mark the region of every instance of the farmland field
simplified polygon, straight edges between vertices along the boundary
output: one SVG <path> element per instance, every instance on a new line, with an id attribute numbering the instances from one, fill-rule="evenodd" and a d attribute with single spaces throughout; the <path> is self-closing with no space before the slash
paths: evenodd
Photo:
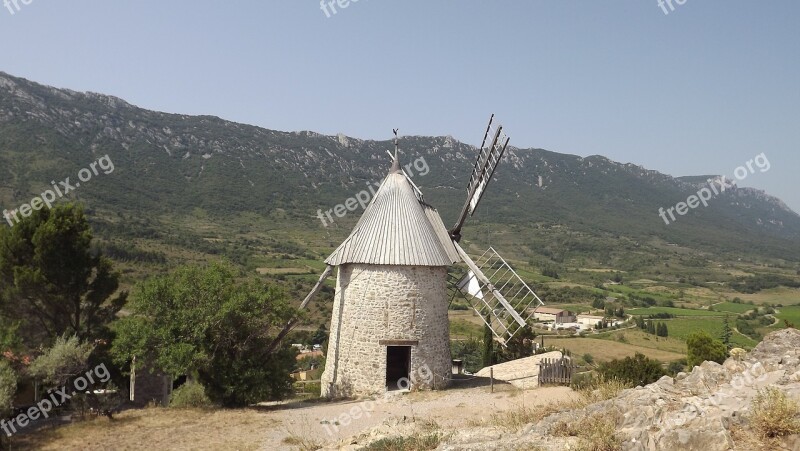
<path id="1" fill-rule="evenodd" d="M 725 316 L 719 312 L 704 310 L 699 310 L 685 309 L 670 307 L 650 307 L 648 308 L 640 308 L 628 310 L 627 313 L 633 315 L 652 315 L 660 313 L 668 313 L 679 317 L 702 316 Z"/>
<path id="2" fill-rule="evenodd" d="M 795 327 L 800 326 L 800 306 L 792 306 L 790 307 L 785 307 L 779 308 L 779 312 L 776 316 L 780 321 L 786 320 L 795 325 Z"/>
<path id="3" fill-rule="evenodd" d="M 720 316 L 716 318 L 679 318 L 664 321 L 668 328 L 669 336 L 680 339 L 685 341 L 689 335 L 694 332 L 703 330 L 709 333 L 713 338 L 720 338 L 723 327 L 723 320 Z M 742 347 L 748 349 L 752 348 L 758 343 L 750 338 L 734 332 L 731 338 L 731 342 L 736 346 Z M 732 319 L 730 323 L 732 328 L 736 325 Z"/>
<path id="4" fill-rule="evenodd" d="M 620 335 L 624 336 L 625 343 L 635 346 L 682 354 L 686 354 L 686 343 L 677 338 L 671 337 L 658 337 L 652 334 L 649 334 L 639 329 L 634 328 L 615 331 L 608 334 L 603 334 L 598 338 L 617 342 Z M 648 352 L 642 351 L 647 356 Z"/>
<path id="5" fill-rule="evenodd" d="M 730 302 L 726 302 L 714 305 L 713 307 L 714 311 L 735 313 L 740 314 L 756 308 L 756 306 L 751 305 L 747 304 L 743 304 Z"/>
<path id="6" fill-rule="evenodd" d="M 735 296 L 747 301 L 752 301 L 756 304 L 767 304 L 800 305 L 800 289 L 783 287 L 763 290 L 758 293 L 752 294 L 735 293 Z"/>
<path id="7" fill-rule="evenodd" d="M 656 359 L 664 362 L 677 360 L 685 358 L 685 353 L 672 352 L 638 346 L 631 344 L 610 340 L 591 338 L 569 338 L 559 339 L 551 338 L 545 340 L 545 346 L 551 345 L 571 351 L 574 356 L 581 356 L 588 353 L 592 355 L 597 361 L 608 361 L 614 359 L 621 359 L 630 356 L 634 356 L 637 352 L 645 355 L 650 358 Z"/>

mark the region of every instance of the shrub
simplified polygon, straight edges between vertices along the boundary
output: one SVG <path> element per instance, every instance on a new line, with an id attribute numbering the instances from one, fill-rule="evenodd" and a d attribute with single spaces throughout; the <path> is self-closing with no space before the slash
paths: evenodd
<path id="1" fill-rule="evenodd" d="M 0 359 L 0 418 L 5 418 L 6 411 L 11 408 L 13 398 L 17 388 L 17 378 L 15 373 L 7 361 Z"/>
<path id="2" fill-rule="evenodd" d="M 679 373 L 685 370 L 686 363 L 686 359 L 679 359 L 681 360 L 670 362 L 668 365 L 667 370 L 667 374 L 673 377 Z"/>
<path id="3" fill-rule="evenodd" d="M 687 346 L 688 350 L 687 357 L 687 364 L 690 369 L 701 364 L 705 361 L 713 361 L 722 364 L 727 356 L 727 348 L 723 342 L 712 338 L 709 334 L 704 331 L 700 331 L 691 334 L 687 339 Z"/>
<path id="4" fill-rule="evenodd" d="M 451 340 L 452 359 L 460 359 L 463 361 L 465 370 L 471 373 L 476 372 L 482 368 L 482 353 L 483 343 L 473 336 L 465 340 Z"/>
<path id="5" fill-rule="evenodd" d="M 763 438 L 769 438 L 780 437 L 800 433 L 800 409 L 797 402 L 788 398 L 784 392 L 774 387 L 768 387 L 758 392 L 752 403 L 751 408 L 750 420 L 752 428 Z"/>
<path id="6" fill-rule="evenodd" d="M 28 369 L 29 375 L 53 387 L 65 385 L 69 379 L 85 371 L 89 357 L 95 347 L 90 343 L 80 343 L 77 336 L 57 338 L 55 344 L 43 354 L 35 359 Z"/>
<path id="7" fill-rule="evenodd" d="M 598 373 L 603 376 L 606 380 L 617 380 L 634 386 L 639 385 L 646 385 L 655 382 L 666 374 L 660 362 L 656 360 L 650 359 L 640 353 L 636 353 L 634 357 L 627 357 L 621 360 L 615 359 L 609 362 L 602 363 L 598 368 Z"/>
<path id="8" fill-rule="evenodd" d="M 440 426 L 436 423 L 432 421 L 424 421 L 413 434 L 406 436 L 385 437 L 374 442 L 363 448 L 364 451 L 424 451 L 436 449 L 445 436 L 440 430 Z"/>
<path id="9" fill-rule="evenodd" d="M 209 408 L 214 405 L 206 394 L 205 389 L 201 384 L 193 381 L 189 381 L 175 390 L 171 393 L 169 406 L 173 408 Z"/>
<path id="10" fill-rule="evenodd" d="M 730 352 L 730 356 L 735 359 L 735 360 L 740 361 L 744 360 L 748 352 L 741 348 L 732 348 Z"/>

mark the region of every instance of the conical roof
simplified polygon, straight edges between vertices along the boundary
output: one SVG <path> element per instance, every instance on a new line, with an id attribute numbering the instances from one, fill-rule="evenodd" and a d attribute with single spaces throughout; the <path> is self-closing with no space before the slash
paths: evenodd
<path id="1" fill-rule="evenodd" d="M 381 184 L 374 198 L 365 210 L 360 220 L 348 238 L 326 259 L 326 263 L 333 266 L 352 263 L 384 265 L 423 266 L 451 266 L 461 260 L 437 211 L 417 198 L 413 187 L 402 171 L 395 157 L 391 171 Z"/>

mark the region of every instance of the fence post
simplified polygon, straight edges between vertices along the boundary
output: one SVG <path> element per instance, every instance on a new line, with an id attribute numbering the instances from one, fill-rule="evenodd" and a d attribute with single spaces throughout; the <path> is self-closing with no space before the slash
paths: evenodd
<path id="1" fill-rule="evenodd" d="M 490 367 L 490 393 L 493 393 L 494 378 L 493 377 L 493 367 Z"/>

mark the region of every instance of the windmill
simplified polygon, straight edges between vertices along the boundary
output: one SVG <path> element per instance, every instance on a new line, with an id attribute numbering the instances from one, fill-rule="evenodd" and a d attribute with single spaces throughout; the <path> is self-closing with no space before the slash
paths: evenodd
<path id="1" fill-rule="evenodd" d="M 461 248 L 462 229 L 468 217 L 474 214 L 498 165 L 502 158 L 510 140 L 503 130 L 502 125 L 495 125 L 493 114 L 490 119 L 475 163 L 467 187 L 467 197 L 459 217 L 449 233 L 458 252 L 467 268 L 461 277 L 451 275 L 451 301 L 460 294 L 470 301 L 470 305 L 492 331 L 500 343 L 504 345 L 522 328 L 526 326 L 535 308 L 544 304 L 541 300 L 499 253 L 493 247 L 489 247 L 484 253 L 474 260 Z"/>
<path id="2" fill-rule="evenodd" d="M 413 388 L 437 388 L 449 385 L 451 368 L 448 308 L 454 295 L 462 294 L 503 345 L 521 329 L 542 301 L 492 247 L 474 260 L 460 246 L 462 228 L 468 216 L 474 214 L 510 140 L 491 117 L 467 187 L 467 199 L 454 227 L 448 230 L 436 210 L 424 200 L 422 193 L 399 164 L 397 130 L 391 169 L 351 233 L 325 261 L 328 265 L 315 286 L 301 304 L 304 309 L 319 291 L 327 278 L 338 268 L 326 367 L 322 377 L 322 395 L 330 397 L 373 394 L 389 389 L 400 380 L 410 380 Z M 295 324 L 295 319 L 286 325 L 270 347 L 275 348 Z M 462 261 L 465 265 L 463 276 L 454 276 L 451 269 Z M 428 377 L 417 377 L 423 371 Z"/>

